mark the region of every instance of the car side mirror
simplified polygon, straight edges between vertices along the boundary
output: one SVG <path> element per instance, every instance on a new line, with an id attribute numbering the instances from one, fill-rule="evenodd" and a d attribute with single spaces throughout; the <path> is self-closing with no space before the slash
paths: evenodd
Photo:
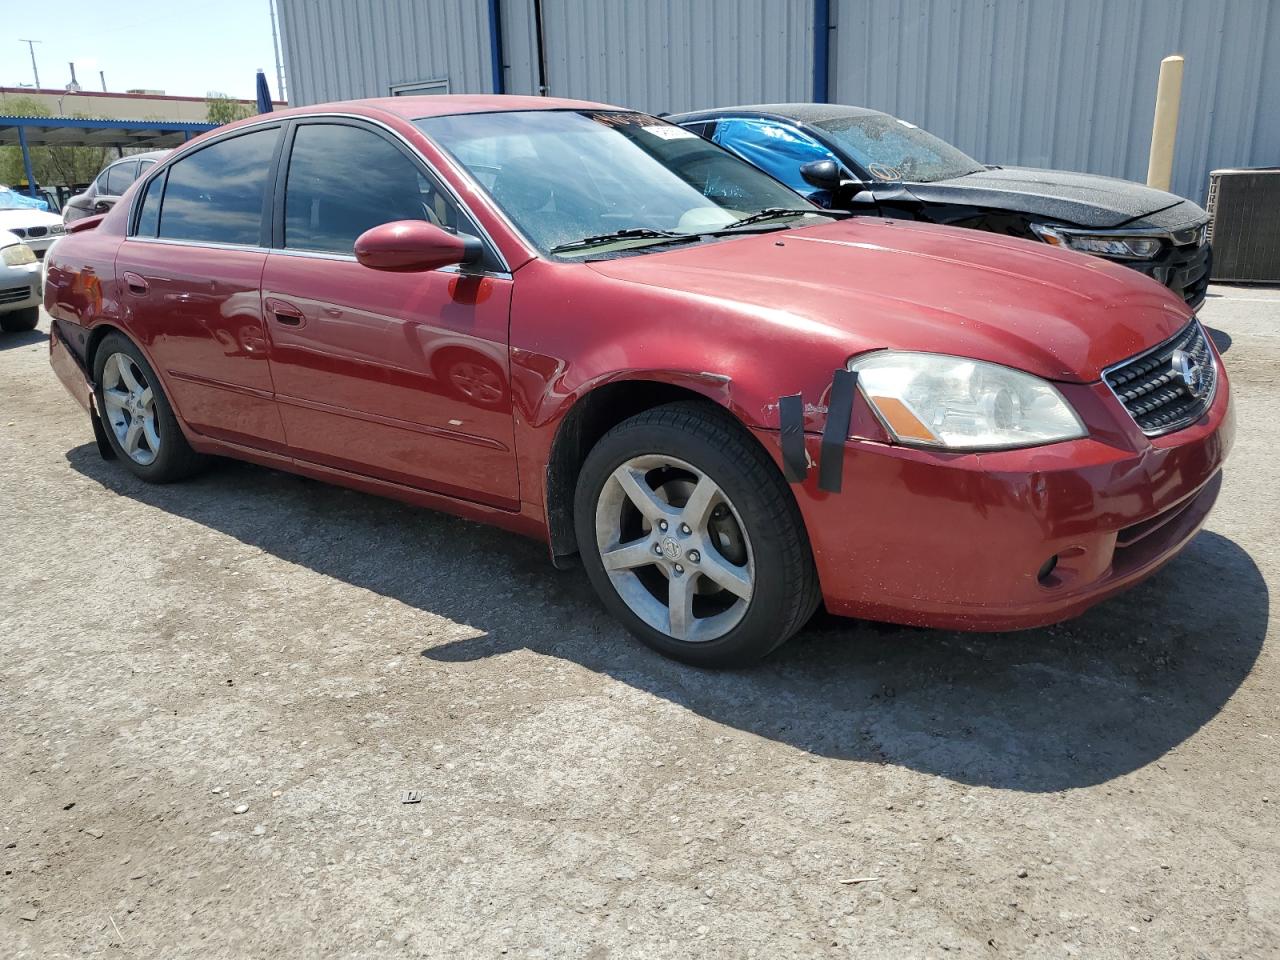
<path id="1" fill-rule="evenodd" d="M 477 238 L 450 232 L 426 221 L 412 220 L 401 220 L 378 225 L 362 233 L 355 241 L 354 250 L 358 262 L 371 269 L 395 272 L 425 272 L 447 266 L 477 262 L 482 256 L 482 244 Z"/>
<path id="2" fill-rule="evenodd" d="M 861 184 L 847 176 L 839 163 L 833 159 L 811 161 L 803 164 L 799 168 L 800 175 L 805 182 L 819 189 L 833 193 L 852 186 L 861 186 Z"/>

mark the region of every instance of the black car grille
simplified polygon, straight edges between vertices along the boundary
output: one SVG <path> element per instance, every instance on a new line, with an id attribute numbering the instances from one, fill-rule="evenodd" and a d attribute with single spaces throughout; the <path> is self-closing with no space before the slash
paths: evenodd
<path id="1" fill-rule="evenodd" d="M 0 304 L 6 304 L 18 302 L 25 300 L 31 295 L 31 290 L 30 286 L 23 286 L 4 288 L 0 289 Z"/>
<path id="2" fill-rule="evenodd" d="M 1155 436 L 1185 427 L 1202 416 L 1210 404 L 1216 389 L 1217 369 L 1212 350 L 1199 323 L 1195 320 L 1169 341 L 1137 357 L 1104 371 L 1106 382 L 1145 434 Z"/>
<path id="3" fill-rule="evenodd" d="M 47 235 L 48 231 L 48 227 L 39 226 L 26 228 L 26 235 L 30 238 L 41 238 Z"/>

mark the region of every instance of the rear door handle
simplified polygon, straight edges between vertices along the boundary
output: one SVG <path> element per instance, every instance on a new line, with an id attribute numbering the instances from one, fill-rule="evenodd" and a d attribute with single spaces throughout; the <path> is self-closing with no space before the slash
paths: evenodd
<path id="1" fill-rule="evenodd" d="M 124 272 L 123 278 L 128 289 L 131 293 L 141 296 L 146 294 L 149 290 L 149 284 L 147 280 L 135 273 L 129 272 Z"/>
<path id="2" fill-rule="evenodd" d="M 267 298 L 265 304 L 267 309 L 275 318 L 279 324 L 291 326 L 303 326 L 306 317 L 300 309 L 284 301 L 274 298 Z"/>

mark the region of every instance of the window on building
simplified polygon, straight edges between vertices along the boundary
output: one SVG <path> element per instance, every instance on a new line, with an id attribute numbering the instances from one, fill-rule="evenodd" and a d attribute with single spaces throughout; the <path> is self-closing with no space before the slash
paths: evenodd
<path id="1" fill-rule="evenodd" d="M 356 237 L 373 226 L 399 220 L 426 220 L 447 229 L 458 229 L 460 212 L 455 203 L 419 170 L 418 166 L 393 143 L 373 131 L 349 125 L 304 124 L 296 132 L 286 180 L 284 247 L 293 249 L 352 254 Z M 462 226 L 463 232 L 474 233 L 475 229 Z"/>
<path id="2" fill-rule="evenodd" d="M 177 161 L 169 168 L 157 234 L 163 238 L 248 245 L 261 244 L 264 199 L 267 192 L 267 176 L 280 131 L 276 128 L 252 132 L 217 142 Z"/>

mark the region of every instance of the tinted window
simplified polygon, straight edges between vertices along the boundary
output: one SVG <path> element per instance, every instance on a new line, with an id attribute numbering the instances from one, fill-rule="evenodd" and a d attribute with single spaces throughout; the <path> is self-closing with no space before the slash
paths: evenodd
<path id="1" fill-rule="evenodd" d="M 811 196 L 820 191 L 806 183 L 800 175 L 799 168 L 806 163 L 819 160 L 838 160 L 829 150 L 793 126 L 773 121 L 758 119 L 727 119 L 719 122 L 712 137 L 713 141 L 723 145 L 800 193 Z"/>
<path id="2" fill-rule="evenodd" d="M 445 228 L 459 228 L 457 205 L 424 176 L 414 162 L 392 143 L 372 131 L 349 126 L 310 123 L 297 128 L 286 180 L 284 244 L 287 248 L 351 254 L 357 237 L 373 226 L 397 220 L 427 220 Z M 463 232 L 475 232 L 463 224 Z"/>
<path id="3" fill-rule="evenodd" d="M 157 161 L 153 160 L 143 160 L 139 162 L 139 170 L 138 175 L 141 176 L 145 174 Z"/>
<path id="4" fill-rule="evenodd" d="M 178 161 L 169 168 L 159 223 L 159 237 L 196 241 L 257 245 L 261 242 L 261 225 L 269 168 L 279 133 L 278 128 L 249 133 L 210 145 Z"/>
<path id="5" fill-rule="evenodd" d="M 161 173 L 150 181 L 147 185 L 142 199 L 137 228 L 135 235 L 146 237 L 156 237 L 165 175 Z"/>
<path id="6" fill-rule="evenodd" d="M 123 194 L 136 178 L 137 174 L 137 162 L 127 162 L 116 164 L 107 169 L 106 194 L 116 196 Z"/>

